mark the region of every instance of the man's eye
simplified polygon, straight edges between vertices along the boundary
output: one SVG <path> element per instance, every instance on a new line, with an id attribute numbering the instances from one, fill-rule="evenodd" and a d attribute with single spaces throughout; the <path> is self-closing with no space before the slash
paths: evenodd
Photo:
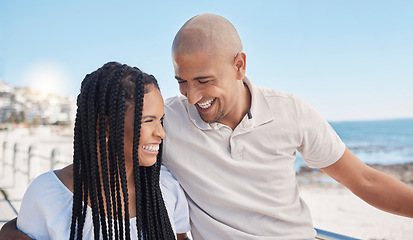
<path id="1" fill-rule="evenodd" d="M 201 81 L 199 80 L 197 81 L 201 84 L 205 84 L 209 82 L 209 80 L 207 81 Z"/>
<path id="2" fill-rule="evenodd" d="M 184 80 L 178 80 L 178 84 L 182 84 L 187 82 Z"/>

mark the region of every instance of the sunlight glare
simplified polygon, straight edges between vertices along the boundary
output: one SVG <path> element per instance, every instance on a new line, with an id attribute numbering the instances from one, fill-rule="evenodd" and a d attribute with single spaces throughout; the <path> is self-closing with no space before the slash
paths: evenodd
<path id="1" fill-rule="evenodd" d="M 34 89 L 47 93 L 53 93 L 62 95 L 66 95 L 65 91 L 69 78 L 68 74 L 62 66 L 54 62 L 38 62 L 29 66 L 24 76 L 24 81 L 26 85 Z"/>

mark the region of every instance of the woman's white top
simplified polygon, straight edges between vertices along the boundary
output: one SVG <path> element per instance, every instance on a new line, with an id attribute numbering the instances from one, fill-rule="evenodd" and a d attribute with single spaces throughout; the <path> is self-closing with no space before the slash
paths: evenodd
<path id="1" fill-rule="evenodd" d="M 17 228 L 35 239 L 69 239 L 72 213 L 73 198 L 73 194 L 60 180 L 52 170 L 43 174 L 36 178 L 29 186 L 24 195 L 17 221 Z M 184 193 L 178 182 L 166 168 L 162 165 L 160 178 L 161 188 L 165 203 L 174 233 L 185 233 L 190 230 L 188 204 Z M 84 226 L 83 235 L 83 239 L 94 239 L 92 215 L 91 208 L 88 207 Z M 131 218 L 130 223 L 131 233 L 136 233 L 136 218 Z M 131 234 L 132 239 L 137 239 L 137 234 Z"/>

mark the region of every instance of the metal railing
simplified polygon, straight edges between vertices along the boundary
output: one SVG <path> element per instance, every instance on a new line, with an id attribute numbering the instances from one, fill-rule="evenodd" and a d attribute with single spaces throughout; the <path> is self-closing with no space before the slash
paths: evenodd
<path id="1" fill-rule="evenodd" d="M 54 170 L 58 164 L 67 164 L 71 162 L 71 156 L 63 156 L 58 148 L 54 148 L 51 152 L 49 156 L 40 154 L 35 144 L 30 145 L 26 150 L 22 149 L 19 143 L 15 143 L 12 148 L 6 140 L 2 145 L 2 156 L 0 164 L 1 176 L 4 176 L 7 167 L 10 168 L 11 166 L 12 178 L 13 181 L 11 186 L 7 186 L 7 188 L 11 188 L 15 187 L 18 182 L 16 178 L 19 174 L 25 176 L 27 185 L 36 177 L 41 173 L 46 172 L 44 171 Z M 40 165 L 43 165 L 42 169 L 38 169 Z M 9 160 L 11 155 L 12 162 L 6 160 Z M 24 184 L 20 179 L 19 183 Z"/>
<path id="2" fill-rule="evenodd" d="M 5 140 L 0 147 L 2 151 L 0 157 L 0 203 L 4 201 L 8 206 L 9 204 L 16 217 L 18 213 L 15 206 L 17 204 L 22 200 L 23 194 L 19 191 L 25 190 L 32 181 L 39 175 L 47 171 L 54 170 L 59 167 L 69 164 L 72 160 L 72 156 L 64 156 L 58 148 L 54 148 L 45 152 L 41 152 L 35 143 L 29 146 L 17 143 L 10 144 Z M 13 214 L 6 216 L 0 213 L 0 224 L 10 220 Z M 10 197 L 8 193 L 14 193 L 10 195 Z"/>
<path id="3" fill-rule="evenodd" d="M 316 228 L 315 229 L 317 232 L 316 240 L 358 240 L 358 238 L 355 238 L 339 234 Z"/>

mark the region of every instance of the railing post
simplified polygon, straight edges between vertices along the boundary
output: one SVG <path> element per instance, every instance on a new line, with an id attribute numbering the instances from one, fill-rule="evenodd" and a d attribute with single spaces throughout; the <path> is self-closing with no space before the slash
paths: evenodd
<path id="1" fill-rule="evenodd" d="M 5 164 L 6 154 L 6 150 L 8 146 L 7 146 L 8 144 L 6 140 L 5 142 L 3 142 L 2 160 L 2 177 L 5 173 Z"/>
<path id="2" fill-rule="evenodd" d="M 16 181 L 17 165 L 17 157 L 19 148 L 19 144 L 17 143 L 16 142 L 14 146 L 13 161 L 13 186 L 16 186 Z"/>
<path id="3" fill-rule="evenodd" d="M 51 169 L 49 170 L 54 170 L 56 163 L 57 163 L 60 156 L 60 152 L 58 148 L 54 148 L 52 151 L 51 156 Z"/>
<path id="4" fill-rule="evenodd" d="M 33 173 L 34 172 L 36 171 L 33 171 L 38 169 L 33 169 L 33 165 L 35 165 L 32 163 L 35 155 L 36 155 L 36 151 L 37 149 L 35 145 L 30 145 L 28 152 L 28 159 L 27 176 L 27 180 L 29 185 L 32 179 Z"/>

